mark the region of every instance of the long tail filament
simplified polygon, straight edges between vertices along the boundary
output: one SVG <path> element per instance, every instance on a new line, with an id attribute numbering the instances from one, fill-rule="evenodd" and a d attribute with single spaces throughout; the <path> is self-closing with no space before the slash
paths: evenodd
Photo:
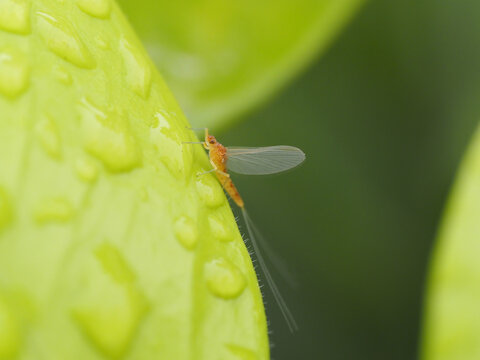
<path id="1" fill-rule="evenodd" d="M 256 255 L 262 271 L 272 292 L 275 299 L 278 304 L 284 318 L 291 332 L 298 331 L 298 326 L 290 310 L 287 305 L 270 273 L 262 255 L 256 238 L 261 236 L 248 215 L 246 209 L 242 207 L 242 212 L 247 229 L 254 251 Z"/>

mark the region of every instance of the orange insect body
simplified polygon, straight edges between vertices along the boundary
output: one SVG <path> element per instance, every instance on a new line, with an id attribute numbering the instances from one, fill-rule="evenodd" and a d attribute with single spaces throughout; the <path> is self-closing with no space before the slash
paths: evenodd
<path id="1" fill-rule="evenodd" d="M 290 330 L 299 330 L 295 320 L 272 277 L 269 271 L 257 244 L 257 239 L 262 240 L 261 236 L 255 228 L 252 221 L 246 211 L 243 200 L 228 173 L 228 159 L 230 159 L 230 167 L 232 171 L 243 174 L 262 175 L 275 173 L 287 170 L 296 166 L 305 160 L 305 155 L 300 149 L 289 146 L 276 146 L 256 148 L 236 148 L 232 147 L 228 149 L 218 142 L 215 137 L 209 134 L 207 129 L 205 129 L 205 138 L 204 142 L 186 142 L 192 144 L 202 144 L 209 152 L 210 163 L 214 169 L 204 172 L 206 173 L 215 172 L 218 179 L 225 190 L 241 209 L 253 248 L 256 254 L 260 265 L 265 275 L 266 280 L 270 287 Z"/>
<path id="2" fill-rule="evenodd" d="M 210 161 L 212 165 L 216 170 L 215 172 L 217 177 L 225 190 L 240 208 L 244 209 L 244 202 L 239 193 L 236 187 L 228 174 L 227 170 L 227 151 L 225 147 L 217 141 L 213 135 L 209 135 L 207 130 L 206 133 L 204 147 L 209 151 L 209 155 Z"/>

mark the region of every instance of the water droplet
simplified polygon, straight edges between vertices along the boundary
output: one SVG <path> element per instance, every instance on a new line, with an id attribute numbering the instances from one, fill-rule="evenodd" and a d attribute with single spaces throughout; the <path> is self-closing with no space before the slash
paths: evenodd
<path id="1" fill-rule="evenodd" d="M 157 113 L 154 116 L 146 117 L 143 119 L 146 125 L 151 128 L 154 129 L 158 127 L 160 123 L 161 122 L 159 118 L 163 117 L 162 116 L 161 114 Z M 164 122 L 162 128 L 166 128 L 166 129 L 170 128 L 170 127 L 169 123 L 165 120 L 163 120 Z M 165 123 L 166 121 L 166 125 Z"/>
<path id="2" fill-rule="evenodd" d="M 155 113 L 153 118 L 152 121 L 152 127 L 160 127 L 164 132 L 169 130 L 172 128 L 170 124 L 172 120 L 171 115 L 165 110 L 160 110 L 159 112 Z"/>
<path id="3" fill-rule="evenodd" d="M 231 354 L 235 356 L 235 360 L 257 360 L 258 358 L 255 353 L 251 350 L 245 347 L 233 344 L 226 344 L 227 349 L 229 350 Z"/>
<path id="4" fill-rule="evenodd" d="M 0 187 L 0 231 L 7 227 L 11 222 L 13 218 L 12 206 L 6 192 L 3 188 Z"/>
<path id="5" fill-rule="evenodd" d="M 20 52 L 13 50 L 0 50 L 0 93 L 12 98 L 16 97 L 26 90 L 29 80 L 29 68 L 26 59 Z"/>
<path id="6" fill-rule="evenodd" d="M 221 187 L 217 180 L 213 177 L 207 175 L 197 176 L 196 183 L 196 188 L 198 193 L 200 197 L 205 203 L 209 207 L 214 208 L 219 206 L 225 202 L 225 196 Z"/>
<path id="7" fill-rule="evenodd" d="M 98 47 L 104 50 L 108 49 L 109 48 L 109 44 L 108 43 L 101 35 L 97 35 L 94 39 Z"/>
<path id="8" fill-rule="evenodd" d="M 90 69 L 94 68 L 96 65 L 95 60 L 74 29 L 64 20 L 60 18 L 55 18 L 48 14 L 43 12 L 37 12 L 38 20 L 38 28 L 42 37 L 46 43 L 47 47 L 54 53 L 60 57 L 81 68 Z"/>
<path id="9" fill-rule="evenodd" d="M 100 245 L 95 252 L 96 257 L 100 262 L 103 268 L 115 282 L 122 283 L 131 283 L 135 280 L 135 276 L 133 272 L 118 249 L 114 246 L 107 243 Z"/>
<path id="10" fill-rule="evenodd" d="M 95 256 L 99 262 L 104 272 L 96 270 L 87 277 L 88 281 L 83 288 L 79 300 L 79 305 L 73 309 L 73 316 L 80 328 L 96 347 L 101 352 L 110 358 L 120 358 L 126 353 L 149 307 L 145 297 L 135 284 L 135 277 L 133 272 L 118 249 L 112 245 L 105 243 L 95 250 Z"/>
<path id="11" fill-rule="evenodd" d="M 85 334 L 101 352 L 112 358 L 120 358 L 125 354 L 131 343 L 143 317 L 148 308 L 145 298 L 138 292 L 133 289 L 128 290 L 119 285 L 110 285 L 103 284 L 103 287 L 97 290 L 97 296 L 92 295 L 90 300 L 73 310 L 74 318 L 82 330 Z"/>
<path id="12" fill-rule="evenodd" d="M 181 133 L 182 129 L 178 122 L 172 121 L 169 114 L 165 111 L 161 110 L 150 119 L 144 121 L 150 126 L 150 140 L 158 152 L 158 156 L 170 172 L 178 179 L 187 176 L 191 170 L 193 152 L 191 147 L 185 147 L 182 143 Z"/>
<path id="13" fill-rule="evenodd" d="M 208 289 L 215 295 L 222 298 L 229 299 L 237 297 L 241 294 L 245 287 L 246 283 L 244 276 L 238 268 L 223 258 L 215 259 L 205 264 L 205 277 Z"/>
<path id="14" fill-rule="evenodd" d="M 140 156 L 136 141 L 129 128 L 129 126 L 124 114 L 119 114 L 114 111 L 106 112 L 100 109 L 84 98 L 81 103 L 80 110 L 82 122 L 82 130 L 85 149 L 102 161 L 107 168 L 113 172 L 119 172 L 128 171 L 134 168 L 140 164 Z"/>
<path id="15" fill-rule="evenodd" d="M 195 224 L 192 219 L 186 216 L 182 216 L 175 221 L 174 228 L 175 235 L 177 239 L 186 249 L 191 250 L 194 248 L 197 243 L 198 239 L 198 235 L 197 228 Z"/>
<path id="16" fill-rule="evenodd" d="M 122 55 L 126 74 L 126 80 L 128 84 L 134 92 L 145 99 L 149 96 L 152 77 L 152 72 L 150 62 L 141 49 L 133 47 L 126 39 L 120 39 L 120 51 Z"/>
<path id="17" fill-rule="evenodd" d="M 34 215 L 35 220 L 39 223 L 58 222 L 65 222 L 71 219 L 73 215 L 74 211 L 70 201 L 62 197 L 53 198 L 47 199 L 39 203 L 35 210 Z"/>
<path id="18" fill-rule="evenodd" d="M 0 359 L 9 359 L 14 358 L 17 354 L 20 348 L 21 344 L 21 331 L 20 324 L 17 318 L 14 314 L 10 306 L 4 301 L 0 297 Z"/>
<path id="19" fill-rule="evenodd" d="M 209 226 L 213 236 L 217 239 L 223 242 L 227 242 L 233 240 L 233 236 L 234 234 L 233 229 L 226 225 L 226 219 L 220 217 L 214 214 L 210 214 L 208 217 Z"/>
<path id="20" fill-rule="evenodd" d="M 99 18 L 104 19 L 108 18 L 111 10 L 111 4 L 109 0 L 77 0 L 77 6 L 84 12 L 92 16 Z"/>
<path id="21" fill-rule="evenodd" d="M 56 64 L 53 68 L 53 73 L 56 78 L 61 82 L 66 85 L 71 85 L 73 81 L 72 77 L 68 71 L 63 67 Z"/>
<path id="22" fill-rule="evenodd" d="M 98 168 L 94 161 L 85 157 L 78 158 L 75 164 L 75 168 L 77 173 L 81 179 L 87 182 L 91 182 L 95 181 L 98 175 Z"/>
<path id="23" fill-rule="evenodd" d="M 39 121 L 36 125 L 35 129 L 38 137 L 45 151 L 51 156 L 57 159 L 61 158 L 61 149 L 60 138 L 57 126 L 56 125 L 49 115 L 44 115 Z"/>
<path id="24" fill-rule="evenodd" d="M 19 34 L 28 34 L 30 31 L 30 3 L 26 0 L 2 0 L 0 3 L 0 29 Z"/>

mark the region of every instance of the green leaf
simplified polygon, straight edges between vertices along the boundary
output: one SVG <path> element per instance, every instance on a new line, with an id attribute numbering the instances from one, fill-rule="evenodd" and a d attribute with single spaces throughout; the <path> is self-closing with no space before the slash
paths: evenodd
<path id="1" fill-rule="evenodd" d="M 480 314 L 479 310 L 480 298 L 480 222 L 479 218 L 480 208 L 480 128 L 479 128 L 465 157 L 461 166 L 447 206 L 435 248 L 429 281 L 425 313 L 423 341 L 423 360 L 459 360 L 480 359 Z"/>
<path id="2" fill-rule="evenodd" d="M 181 144 L 195 139 L 180 109 L 116 5 L 109 0 L 46 1 L 0 0 L 0 359 L 98 359 L 113 358 L 140 359 L 238 359 L 238 353 L 249 354 L 254 358 L 267 359 L 269 351 L 265 316 L 261 296 L 251 261 L 221 187 L 211 175 L 196 177 L 210 165 L 202 147 Z"/>
<path id="3" fill-rule="evenodd" d="M 233 1 L 216 0 L 180 1 L 165 1 L 147 0 L 139 1 L 119 0 L 145 44 L 148 50 L 192 122 L 198 126 L 217 127 L 224 126 L 226 122 L 264 101 L 288 81 L 311 60 L 314 55 L 324 50 L 335 35 L 365 0 L 277 0 L 259 1 L 255 0 Z"/>

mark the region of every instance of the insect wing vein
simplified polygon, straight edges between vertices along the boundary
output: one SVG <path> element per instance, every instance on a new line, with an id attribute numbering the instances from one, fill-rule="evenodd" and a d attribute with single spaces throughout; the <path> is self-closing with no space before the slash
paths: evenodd
<path id="1" fill-rule="evenodd" d="M 305 154 L 299 149 L 295 147 L 279 145 L 281 146 L 259 147 L 253 148 L 245 147 L 227 147 L 227 166 L 228 170 L 241 174 L 254 175 L 261 175 L 272 174 L 288 170 L 297 166 L 305 160 Z"/>

